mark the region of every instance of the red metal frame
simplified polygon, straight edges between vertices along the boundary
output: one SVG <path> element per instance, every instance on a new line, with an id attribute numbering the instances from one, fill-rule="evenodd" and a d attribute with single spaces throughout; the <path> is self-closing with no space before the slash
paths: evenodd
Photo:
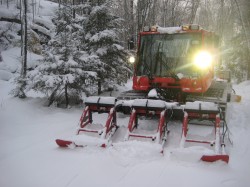
<path id="1" fill-rule="evenodd" d="M 167 113 L 165 109 L 150 109 L 154 114 L 153 115 L 161 116 L 160 117 L 158 125 L 157 132 L 153 134 L 149 135 L 142 134 L 136 133 L 133 132 L 137 125 L 138 121 L 138 116 L 145 116 L 149 115 L 149 111 L 146 106 L 144 109 L 143 107 L 137 108 L 139 109 L 133 108 L 133 109 L 129 119 L 127 135 L 126 134 L 125 140 L 129 140 L 130 137 L 141 138 L 145 138 L 152 139 L 152 141 L 157 141 L 155 142 L 162 145 L 162 148 L 161 153 L 163 153 L 163 148 L 166 140 L 163 140 L 163 136 L 165 132 L 166 126 L 166 117 Z"/>
<path id="2" fill-rule="evenodd" d="M 90 106 L 86 106 L 80 118 L 80 127 L 78 130 L 77 134 L 79 134 L 81 132 L 101 133 L 103 134 L 101 134 L 103 138 L 106 138 L 106 135 L 115 127 L 117 127 L 116 120 L 116 113 L 115 108 L 110 106 L 108 107 L 99 107 L 99 109 L 96 105 L 92 105 Z M 107 113 L 107 112 L 109 113 L 105 124 L 104 128 L 99 130 L 95 130 L 87 129 L 86 127 L 87 125 L 92 123 L 93 119 L 92 118 L 92 113 L 100 111 L 100 110 L 103 112 Z"/>
<path id="3" fill-rule="evenodd" d="M 210 141 L 199 140 L 191 139 L 187 139 L 188 131 L 188 125 L 189 119 L 200 119 L 202 116 L 201 111 L 197 112 L 198 113 L 194 112 L 187 113 L 189 112 L 185 111 L 184 114 L 182 129 L 182 134 L 181 147 L 184 147 L 185 142 L 200 143 L 210 144 L 213 143 L 214 145 L 214 155 L 203 155 L 201 158 L 201 160 L 209 162 L 213 162 L 216 161 L 221 160 L 227 163 L 229 162 L 229 155 L 226 154 L 223 146 L 221 143 L 220 136 L 221 138 L 220 129 L 220 117 L 218 113 L 214 113 L 206 114 L 206 119 L 214 120 L 215 122 L 214 127 L 215 133 L 214 140 Z"/>
<path id="4" fill-rule="evenodd" d="M 116 115 L 115 104 L 111 104 L 99 103 L 100 97 L 96 103 L 85 103 L 85 107 L 80 118 L 79 124 L 79 128 L 77 132 L 77 136 L 78 135 L 82 132 L 97 133 L 100 137 L 101 139 L 105 139 L 101 145 L 98 144 L 98 146 L 105 147 L 109 144 L 109 141 L 113 134 L 114 134 L 118 127 L 116 121 Z M 90 128 L 88 128 L 88 125 L 91 125 L 93 121 L 93 117 L 92 113 L 94 112 L 103 113 L 108 113 L 108 116 L 104 127 L 97 130 L 93 130 Z M 56 139 L 56 143 L 61 147 L 84 147 L 88 145 L 79 145 L 73 140 L 68 140 Z"/>

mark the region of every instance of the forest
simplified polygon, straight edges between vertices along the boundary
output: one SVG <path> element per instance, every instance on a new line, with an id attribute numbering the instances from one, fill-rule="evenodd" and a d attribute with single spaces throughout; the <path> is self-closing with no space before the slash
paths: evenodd
<path id="1" fill-rule="evenodd" d="M 220 38 L 220 47 L 222 62 L 217 68 L 231 70 L 235 83 L 250 79 L 250 0 L 244 0 L 60 0 L 52 1 L 55 7 L 52 16 L 48 17 L 40 16 L 41 10 L 47 7 L 40 7 L 40 0 L 0 0 L 1 9 L 0 18 L 0 61 L 2 61 L 1 51 L 17 46 L 21 48 L 20 69 L 16 71 L 16 89 L 12 91 L 12 95 L 24 98 L 26 92 L 32 89 L 46 94 L 48 98 L 48 106 L 55 102 L 64 102 L 67 106 L 70 101 L 78 102 L 84 93 L 88 95 L 100 94 L 104 91 L 115 89 L 115 85 L 122 85 L 132 74 L 132 67 L 128 62 L 128 56 L 136 52 L 138 33 L 146 26 L 174 27 L 189 24 L 198 24 L 204 29 L 215 32 Z M 27 67 L 27 51 L 43 56 L 37 65 L 33 67 Z"/>

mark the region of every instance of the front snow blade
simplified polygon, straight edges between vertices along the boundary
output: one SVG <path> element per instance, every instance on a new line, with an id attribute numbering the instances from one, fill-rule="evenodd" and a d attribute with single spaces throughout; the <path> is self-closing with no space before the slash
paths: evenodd
<path id="1" fill-rule="evenodd" d="M 229 162 L 229 155 L 203 155 L 201 158 L 202 161 L 211 162 L 219 161 L 219 160 L 223 161 L 227 163 Z"/>
<path id="2" fill-rule="evenodd" d="M 61 147 L 67 148 L 68 147 L 83 147 L 78 145 L 77 145 L 72 141 L 57 139 L 55 140 L 58 146 Z"/>

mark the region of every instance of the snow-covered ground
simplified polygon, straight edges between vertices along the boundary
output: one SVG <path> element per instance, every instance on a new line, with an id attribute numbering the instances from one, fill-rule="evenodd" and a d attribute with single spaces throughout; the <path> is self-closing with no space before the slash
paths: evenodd
<path id="1" fill-rule="evenodd" d="M 171 122 L 169 126 L 170 134 L 164 150 L 164 155 L 160 154 L 152 145 L 147 142 L 131 141 L 123 142 L 129 117 L 118 113 L 118 123 L 120 127 L 113 138 L 113 146 L 104 149 L 99 147 L 90 147 L 71 149 L 63 149 L 56 146 L 55 139 L 63 137 L 70 137 L 75 134 L 82 111 L 82 108 L 63 109 L 44 106 L 45 100 L 41 95 L 30 91 L 27 98 L 23 100 L 12 97 L 9 93 L 14 88 L 12 81 L 14 77 L 13 72 L 18 72 L 20 68 L 20 48 L 12 48 L 2 52 L 3 62 L 0 62 L 0 181 L 0 187 L 77 187 L 81 186 L 92 187 L 106 186 L 111 187 L 143 186 L 147 187 L 151 186 L 158 187 L 169 186 L 212 187 L 248 187 L 250 183 L 249 175 L 250 171 L 250 100 L 250 80 L 234 87 L 237 93 L 243 97 L 241 103 L 230 103 L 228 107 L 227 120 L 233 142 L 233 145 L 228 144 L 227 149 L 230 156 L 229 164 L 220 161 L 213 163 L 205 163 L 197 159 L 197 151 L 200 147 L 189 149 L 182 155 L 177 154 L 181 136 L 181 122 Z M 49 26 L 51 18 L 54 13 L 53 9 L 59 5 L 48 1 L 42 0 L 37 3 L 35 21 Z M 157 122 L 153 120 L 145 120 L 140 130 L 154 129 Z M 36 65 L 41 56 L 28 53 L 28 66 Z M 17 9 L 9 10 L 0 5 L 0 16 L 11 16 Z M 113 93 L 115 97 L 120 92 L 131 88 L 131 82 Z M 104 123 L 106 115 L 102 114 L 99 116 L 95 115 L 96 123 Z M 204 127 L 204 132 L 198 129 L 198 133 L 206 134 L 211 132 Z"/>
<path id="2" fill-rule="evenodd" d="M 241 103 L 231 103 L 228 107 L 228 125 L 232 134 L 233 146 L 227 146 L 230 156 L 229 165 L 219 161 L 215 163 L 205 163 L 195 159 L 180 159 L 173 156 L 171 152 L 178 147 L 181 129 L 181 124 L 176 122 L 170 123 L 170 134 L 168 142 L 165 147 L 165 154 L 161 155 L 150 145 L 134 141 L 122 142 L 128 117 L 119 114 L 118 124 L 121 126 L 114 137 L 115 141 L 113 147 L 109 147 L 105 149 L 97 147 L 90 147 L 71 149 L 67 149 L 59 148 L 55 142 L 55 138 L 66 137 L 70 137 L 75 133 L 82 110 L 82 108 L 63 109 L 43 106 L 44 99 L 37 97 L 35 93 L 30 93 L 28 98 L 24 100 L 12 97 L 8 94 L 13 87 L 12 82 L 0 80 L 0 182 L 0 186 L 7 187 L 60 187 L 64 186 L 73 187 L 86 186 L 90 187 L 95 186 L 118 186 L 122 187 L 129 186 L 185 186 L 242 187 L 248 187 L 250 182 L 249 174 L 250 172 L 250 130 L 249 124 L 250 118 L 250 98 L 249 94 L 250 90 L 250 82 L 244 82 L 234 88 L 243 98 Z M 100 115 L 97 121 L 104 122 L 105 115 Z M 150 125 L 151 121 L 145 121 L 146 125 Z"/>

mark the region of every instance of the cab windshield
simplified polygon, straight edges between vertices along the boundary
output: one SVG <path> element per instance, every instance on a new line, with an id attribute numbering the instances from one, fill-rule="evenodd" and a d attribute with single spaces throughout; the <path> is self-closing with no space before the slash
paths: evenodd
<path id="1" fill-rule="evenodd" d="M 140 48 L 138 54 L 138 58 L 136 71 L 138 76 L 147 75 L 145 76 L 150 76 L 167 77 L 165 76 L 175 77 L 179 73 L 187 75 L 191 72 L 191 65 L 192 57 L 197 50 L 201 47 L 201 33 L 183 33 L 179 34 L 157 34 L 145 35 L 141 36 L 140 44 Z"/>

